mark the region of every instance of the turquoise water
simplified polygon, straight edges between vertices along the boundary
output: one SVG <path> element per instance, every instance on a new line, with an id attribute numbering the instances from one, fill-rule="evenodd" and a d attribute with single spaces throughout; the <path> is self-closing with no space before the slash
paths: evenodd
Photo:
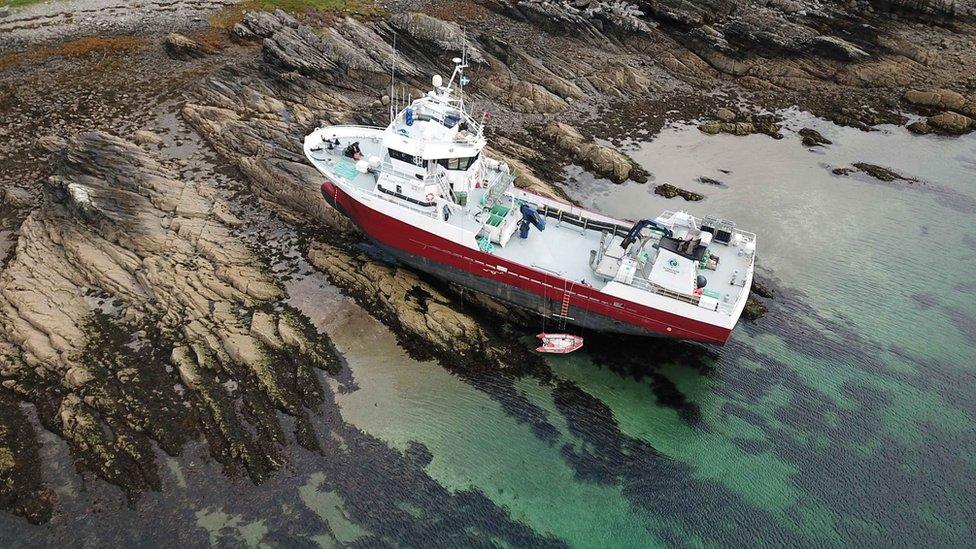
<path id="1" fill-rule="evenodd" d="M 164 459 L 164 489 L 129 507 L 113 489 L 80 481 L 67 470 L 48 471 L 66 506 L 52 524 L 9 539 L 23 543 L 63 541 L 270 545 L 562 545 L 577 547 L 759 545 L 970 545 L 974 529 L 972 503 L 976 494 L 976 277 L 976 138 L 914 137 L 898 127 L 865 134 L 794 112 L 787 114 L 788 128 L 815 127 L 836 144 L 808 151 L 788 129 L 786 138 L 705 136 L 689 125 L 667 129 L 649 143 L 630 143 L 630 154 L 654 174 L 654 183 L 669 182 L 707 195 L 699 204 L 654 196 L 652 183 L 615 185 L 574 172 L 567 190 L 589 206 L 632 219 L 668 208 L 726 216 L 759 235 L 759 266 L 777 294 L 763 320 L 741 323 L 727 347 L 711 350 L 680 344 L 588 335 L 583 352 L 547 360 L 551 371 L 515 378 L 495 373 L 461 375 L 409 357 L 387 329 L 316 275 L 289 283 L 290 301 L 332 337 L 349 366 L 329 383 L 333 399 L 316 420 L 321 439 L 336 441 L 323 456 L 295 448 L 284 471 L 260 486 L 224 477 L 201 448 L 190 448 L 180 460 Z M 834 176 L 829 170 L 862 161 L 882 165 L 918 179 L 917 183 L 881 183 L 863 175 Z M 100 512 L 91 522 L 72 520 L 94 508 Z M 724 182 L 720 188 L 696 182 L 702 175 Z M 161 520 L 174 526 L 172 535 L 155 527 Z M 52 438 L 46 452 L 65 452 Z M 0 533 L 14 523 L 4 517 Z"/>

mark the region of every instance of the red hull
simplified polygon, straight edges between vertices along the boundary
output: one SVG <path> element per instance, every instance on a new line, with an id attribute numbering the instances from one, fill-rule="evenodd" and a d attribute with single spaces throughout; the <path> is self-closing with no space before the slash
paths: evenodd
<path id="1" fill-rule="evenodd" d="M 512 286 L 562 303 L 567 293 L 570 302 L 574 307 L 630 325 L 635 326 L 659 336 L 723 345 L 731 335 L 731 330 L 687 318 L 603 294 L 596 289 L 524 266 L 478 250 L 471 249 L 374 210 L 357 201 L 327 180 L 322 186 L 323 197 L 342 211 L 365 233 L 380 244 L 404 252 L 505 285 Z M 498 266 L 504 267 L 508 271 L 498 270 Z"/>

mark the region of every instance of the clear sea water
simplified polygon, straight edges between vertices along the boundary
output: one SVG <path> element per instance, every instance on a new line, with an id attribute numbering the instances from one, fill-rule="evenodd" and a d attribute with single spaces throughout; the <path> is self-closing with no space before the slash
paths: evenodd
<path id="1" fill-rule="evenodd" d="M 458 375 L 436 363 L 411 360 L 388 330 L 316 275 L 291 283 L 292 303 L 307 312 L 344 354 L 349 368 L 329 383 L 334 399 L 316 420 L 320 435 L 341 441 L 341 451 L 322 456 L 295 447 L 284 470 L 260 486 L 224 476 L 202 448 L 192 447 L 179 459 L 163 458 L 164 490 L 128 506 L 117 490 L 95 481 L 82 482 L 66 465 L 46 472 L 64 505 L 51 525 L 33 528 L 5 515 L 0 521 L 3 545 L 59 542 L 284 545 L 568 545 L 573 547 L 763 545 L 971 546 L 976 478 L 976 138 L 918 137 L 894 126 L 869 133 L 839 127 L 798 112 L 788 112 L 786 138 L 707 136 L 684 124 L 665 129 L 650 142 L 628 144 L 629 153 L 655 175 L 652 183 L 615 185 L 572 170 L 568 191 L 586 205 L 626 218 L 653 216 L 666 208 L 727 217 L 759 235 L 759 269 L 776 292 L 764 319 L 742 323 L 727 347 L 709 350 L 683 345 L 592 337 L 582 352 L 548 360 L 553 376 Z M 865 161 L 890 168 L 918 181 L 883 183 L 863 174 L 833 175 L 831 169 Z M 692 203 L 655 196 L 652 184 L 665 182 L 703 193 L 705 201 Z M 803 147 L 793 129 L 815 127 L 835 144 L 812 150 Z M 64 446 L 52 437 L 45 446 L 49 463 L 66 463 Z M 723 182 L 723 187 L 698 183 L 701 175 Z"/>

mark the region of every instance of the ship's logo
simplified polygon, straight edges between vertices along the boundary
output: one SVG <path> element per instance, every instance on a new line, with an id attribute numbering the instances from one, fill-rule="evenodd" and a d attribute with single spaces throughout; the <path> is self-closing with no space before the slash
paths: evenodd
<path id="1" fill-rule="evenodd" d="M 669 265 L 673 268 L 677 268 L 679 264 L 679 262 L 675 259 L 673 258 L 669 260 Z"/>

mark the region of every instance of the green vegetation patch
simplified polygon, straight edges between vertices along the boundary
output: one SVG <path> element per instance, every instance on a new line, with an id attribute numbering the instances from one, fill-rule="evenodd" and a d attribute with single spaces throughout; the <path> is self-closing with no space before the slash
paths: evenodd
<path id="1" fill-rule="evenodd" d="M 43 0 L 0 0 L 0 7 L 7 7 L 5 6 L 14 7 L 21 7 L 41 2 Z"/>
<path id="2" fill-rule="evenodd" d="M 248 0 L 242 3 L 245 9 L 257 9 L 271 11 L 278 9 L 292 13 L 303 13 L 309 11 L 318 11 L 344 13 L 357 11 L 367 6 L 368 2 L 360 0 Z"/>
<path id="3" fill-rule="evenodd" d="M 297 16 L 315 29 L 324 24 L 323 18 L 336 15 L 366 17 L 376 15 L 379 11 L 376 5 L 370 0 L 246 0 L 238 4 L 227 6 L 211 17 L 209 21 L 212 28 L 221 29 L 231 29 L 234 25 L 242 20 L 245 11 L 259 10 L 272 12 L 279 9 Z"/>

